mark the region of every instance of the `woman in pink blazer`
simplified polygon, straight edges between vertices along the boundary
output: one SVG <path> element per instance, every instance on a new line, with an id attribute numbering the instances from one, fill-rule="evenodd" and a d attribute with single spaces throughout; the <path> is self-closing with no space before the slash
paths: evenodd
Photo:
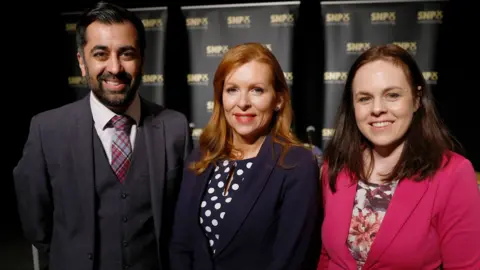
<path id="1" fill-rule="evenodd" d="M 322 168 L 322 178 L 325 214 L 322 230 L 322 252 L 317 270 L 324 269 L 406 269 L 480 269 L 480 193 L 477 186 L 475 172 L 469 160 L 454 151 L 454 144 L 436 112 L 432 95 L 414 59 L 403 49 L 394 45 L 385 45 L 372 48 L 361 55 L 352 66 L 348 76 L 336 124 L 334 136 L 325 151 L 325 162 Z"/>

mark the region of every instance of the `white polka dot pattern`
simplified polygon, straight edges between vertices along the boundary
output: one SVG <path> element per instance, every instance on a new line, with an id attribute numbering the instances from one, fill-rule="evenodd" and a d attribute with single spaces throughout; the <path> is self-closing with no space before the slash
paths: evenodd
<path id="1" fill-rule="evenodd" d="M 242 183 L 253 166 L 253 159 L 231 161 L 225 160 L 219 163 L 220 165 L 215 167 L 214 172 L 209 180 L 207 188 L 200 205 L 200 224 L 206 235 L 212 252 L 215 253 L 217 247 L 221 237 L 219 229 L 228 211 L 227 205 L 230 205 L 236 193 L 240 191 Z M 232 177 L 229 189 L 225 191 L 229 175 Z M 242 200 L 238 198 L 234 200 Z"/>

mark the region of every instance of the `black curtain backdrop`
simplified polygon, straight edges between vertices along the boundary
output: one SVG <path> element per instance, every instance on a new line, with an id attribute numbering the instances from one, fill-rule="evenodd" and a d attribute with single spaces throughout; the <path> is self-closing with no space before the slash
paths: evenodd
<path id="1" fill-rule="evenodd" d="M 2 166 L 4 186 L 0 204 L 3 215 L 0 239 L 0 269 L 19 269 L 20 263 L 31 264 L 30 246 L 24 243 L 17 256 L 14 249 L 21 241 L 20 225 L 16 211 L 16 199 L 13 186 L 12 171 L 20 156 L 28 133 L 30 119 L 34 114 L 63 105 L 78 98 L 78 92 L 73 91 L 66 78 L 71 76 L 72 61 L 75 57 L 61 12 L 79 11 L 92 5 L 94 1 L 79 1 L 57 6 L 51 2 L 30 4 L 12 2 L 13 8 L 6 10 L 16 19 L 4 18 L 3 48 L 4 82 L 4 102 L 6 121 L 7 162 Z M 476 170 L 480 172 L 480 157 L 479 126 L 480 111 L 477 99 L 479 54 L 478 44 L 474 41 L 480 22 L 473 1 L 450 1 L 444 3 L 442 23 L 438 25 L 436 40 L 429 40 L 433 51 L 421 52 L 417 47 L 417 56 L 429 55 L 428 61 L 434 65 L 438 76 L 434 91 L 441 115 L 453 134 L 465 148 L 466 155 L 472 162 Z M 326 8 L 317 1 L 301 1 L 296 11 L 295 24 L 292 28 L 291 52 L 288 61 L 293 75 L 292 92 L 295 115 L 295 130 L 303 140 L 307 140 L 305 129 L 310 125 L 316 128 L 314 144 L 321 145 L 328 130 L 322 133 L 322 128 L 329 125 L 323 103 L 327 93 L 324 89 L 324 78 L 328 55 L 324 55 L 329 41 L 324 22 Z M 157 75 L 163 75 L 163 85 L 160 77 L 150 77 L 152 81 L 156 80 L 163 91 L 165 100 L 169 107 L 185 112 L 189 119 L 193 119 L 191 86 L 188 81 L 188 74 L 197 74 L 192 70 L 191 39 L 185 22 L 186 18 L 180 7 L 192 5 L 236 3 L 248 1 L 113 1 L 128 8 L 154 7 L 165 6 L 168 14 L 159 38 L 163 37 L 163 50 L 169 52 L 156 56 L 163 59 Z M 368 43 L 363 40 L 355 40 L 351 43 Z M 423 34 L 417 37 L 424 41 Z M 205 104 L 205 113 L 209 107 Z"/>

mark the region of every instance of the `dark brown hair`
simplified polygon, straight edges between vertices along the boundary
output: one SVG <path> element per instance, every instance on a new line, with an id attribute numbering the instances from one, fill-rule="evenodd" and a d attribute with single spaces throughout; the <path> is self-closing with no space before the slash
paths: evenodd
<path id="1" fill-rule="evenodd" d="M 269 132 L 272 136 L 273 141 L 279 143 L 282 147 L 282 156 L 287 152 L 290 146 L 295 145 L 302 145 L 291 131 L 291 126 L 293 114 L 288 86 L 283 72 L 280 65 L 274 55 L 266 48 L 262 44 L 256 43 L 244 43 L 236 46 L 232 48 L 225 54 L 216 71 L 213 84 L 214 88 L 214 107 L 212 115 L 208 123 L 205 127 L 199 139 L 199 145 L 201 153 L 201 158 L 197 161 L 192 163 L 190 168 L 197 173 L 201 173 L 212 163 L 220 159 L 237 157 L 240 153 L 234 147 L 232 140 L 232 132 L 225 118 L 222 97 L 225 79 L 233 70 L 243 65 L 252 61 L 256 61 L 266 64 L 270 67 L 272 84 L 274 88 L 276 98 L 283 98 L 283 104 L 279 111 L 275 111 L 272 121 Z"/>
<path id="2" fill-rule="evenodd" d="M 78 20 L 76 27 L 76 42 L 78 50 L 82 56 L 84 47 L 87 42 L 86 37 L 86 30 L 89 25 L 97 21 L 103 24 L 108 24 L 108 25 L 116 23 L 131 22 L 134 26 L 137 32 L 137 41 L 140 48 L 140 53 L 143 58 L 146 46 L 146 41 L 144 25 L 140 19 L 131 11 L 117 5 L 103 1 L 99 1 L 95 7 L 83 13 Z"/>
<path id="3" fill-rule="evenodd" d="M 352 179 L 367 179 L 369 172 L 365 168 L 363 153 L 365 149 L 372 151 L 370 143 L 362 134 L 357 126 L 354 113 L 352 85 L 355 75 L 359 68 L 368 63 L 379 60 L 387 61 L 403 70 L 411 87 L 413 98 L 419 98 L 419 107 L 413 117 L 411 124 L 404 137 L 405 143 L 399 160 L 392 171 L 382 179 L 386 182 L 406 178 L 412 178 L 416 181 L 421 181 L 434 174 L 442 165 L 446 151 L 455 149 L 455 144 L 447 129 L 438 116 L 431 91 L 427 86 L 422 73 L 414 59 L 407 51 L 396 45 L 390 44 L 371 48 L 358 57 L 350 69 L 346 82 L 341 102 L 337 116 L 333 138 L 326 147 L 324 157 L 328 167 L 328 180 L 330 188 L 334 193 L 338 174 L 344 169 Z M 373 164 L 373 158 L 371 154 L 371 160 L 370 164 Z"/>

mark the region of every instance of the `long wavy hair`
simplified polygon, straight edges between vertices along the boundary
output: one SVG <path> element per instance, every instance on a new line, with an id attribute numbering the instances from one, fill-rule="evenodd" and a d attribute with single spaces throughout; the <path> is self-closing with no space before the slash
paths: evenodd
<path id="1" fill-rule="evenodd" d="M 199 160 L 190 164 L 190 168 L 198 174 L 202 173 L 210 164 L 214 164 L 217 160 L 237 158 L 243 154 L 233 145 L 233 135 L 231 127 L 228 124 L 225 117 L 222 97 L 225 79 L 232 71 L 245 64 L 254 61 L 266 64 L 270 67 L 272 84 L 275 91 L 275 98 L 279 98 L 283 99 L 283 103 L 280 109 L 274 113 L 268 132 L 272 137 L 273 141 L 281 145 L 282 149 L 281 155 L 284 156 L 291 146 L 303 146 L 291 130 L 291 126 L 293 115 L 289 90 L 284 74 L 280 65 L 272 52 L 259 43 L 245 43 L 235 46 L 226 52 L 217 69 L 214 76 L 214 106 L 212 114 L 199 139 L 199 145 L 201 156 Z"/>
<path id="2" fill-rule="evenodd" d="M 407 178 L 412 178 L 416 181 L 421 181 L 434 174 L 442 165 L 447 150 L 454 150 L 459 145 L 450 135 L 446 127 L 442 122 L 436 110 L 434 98 L 431 91 L 427 86 L 422 73 L 414 59 L 407 51 L 396 45 L 390 44 L 371 48 L 358 57 L 350 69 L 345 86 L 335 125 L 335 133 L 325 150 L 324 159 L 328 166 L 328 180 L 330 188 L 334 193 L 338 174 L 345 169 L 352 179 L 367 179 L 371 171 L 374 157 L 370 155 L 370 168 L 366 168 L 363 156 L 363 150 L 372 151 L 372 145 L 362 134 L 356 124 L 353 100 L 352 84 L 358 70 L 366 64 L 379 60 L 387 61 L 403 70 L 411 88 L 414 99 L 419 98 L 420 103 L 419 109 L 415 112 L 411 124 L 404 137 L 404 146 L 399 160 L 390 173 L 383 178 L 385 182 Z"/>

